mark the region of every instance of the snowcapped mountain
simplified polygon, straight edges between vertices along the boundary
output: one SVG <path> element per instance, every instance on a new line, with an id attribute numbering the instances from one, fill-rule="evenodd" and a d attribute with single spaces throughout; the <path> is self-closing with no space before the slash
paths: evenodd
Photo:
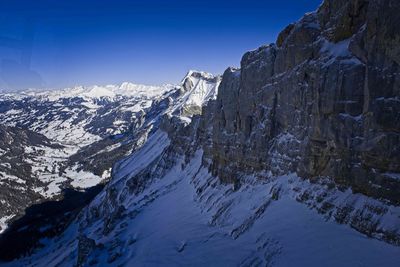
<path id="1" fill-rule="evenodd" d="M 102 173 L 105 166 L 112 167 L 110 180 L 96 196 L 62 223 L 63 228 L 50 235 L 47 223 L 37 224 L 37 245 L 28 255 L 2 265 L 9 266 L 298 266 L 398 266 L 400 251 L 400 149 L 398 76 L 400 72 L 398 15 L 400 11 L 400 2 L 391 0 L 325 0 L 316 12 L 306 14 L 300 21 L 287 27 L 280 33 L 276 43 L 245 53 L 242 59 L 240 69 L 228 68 L 222 78 L 199 72 L 189 72 L 180 85 L 151 97 L 142 106 L 140 98 L 118 97 L 117 90 L 91 88 L 85 96 L 69 98 L 67 116 L 54 115 L 41 125 L 28 115 L 40 109 L 29 100 L 7 100 L 10 114 L 20 114 L 12 119 L 2 118 L 10 126 L 25 126 L 53 140 L 47 125 L 58 131 L 64 128 L 52 125 L 53 117 L 60 122 L 68 121 L 71 128 L 77 125 L 99 139 L 82 147 L 68 159 L 67 167 L 76 166 L 81 170 Z M 0 241 L 0 255 L 6 259 L 6 241 L 17 240 L 26 225 L 20 224 Z M 127 126 L 115 126 L 115 118 L 124 118 L 124 110 L 132 110 L 126 101 L 136 101 L 141 110 L 125 119 Z M 89 113 L 86 99 L 92 99 L 97 112 Z M 12 246 L 8 249 L 14 257 L 28 250 L 19 251 Z M 108 162 L 108 157 L 116 154 L 121 156 Z M 114 147 L 125 147 L 119 155 Z M 14 111 L 26 106 L 31 111 Z"/>
<path id="2" fill-rule="evenodd" d="M 82 86 L 78 86 L 71 88 L 67 88 L 59 90 L 35 90 L 31 89 L 15 93 L 3 93 L 3 97 L 7 97 L 20 99 L 28 97 L 43 98 L 54 101 L 64 98 L 72 98 L 77 97 L 85 99 L 94 99 L 107 98 L 112 99 L 118 97 L 136 97 L 140 96 L 147 98 L 158 95 L 162 92 L 168 91 L 176 86 L 167 84 L 162 86 L 155 86 L 136 84 L 128 82 L 125 82 L 120 85 L 112 85 L 100 86 L 96 85 L 87 87 Z M 195 71 L 190 71 L 189 74 L 192 72 L 197 72 Z"/>
<path id="3" fill-rule="evenodd" d="M 2 160 L 0 172 L 1 182 L 0 189 L 7 193 L 0 196 L 2 230 L 6 221 L 22 213 L 25 208 L 48 199 L 59 199 L 66 188 L 86 189 L 104 183 L 110 179 L 112 165 L 142 145 L 145 141 L 149 133 L 157 129 L 160 118 L 167 113 L 180 112 L 179 105 L 185 105 L 186 99 L 196 99 L 189 104 L 193 109 L 209 98 L 216 95 L 217 79 L 208 74 L 192 71 L 184 79 L 192 79 L 194 83 L 189 89 L 184 85 L 149 86 L 124 83 L 119 86 L 110 85 L 106 86 L 80 87 L 51 91 L 28 91 L 17 93 L 0 94 L 0 123 L 8 135 L 1 136 L 11 141 L 11 145 L 3 142 L 0 148 Z M 21 131 L 36 136 L 34 140 L 28 139 L 25 143 L 13 136 Z M 15 191 L 19 188 L 20 194 L 11 194 L 10 190 Z M 42 138 L 45 142 L 39 142 Z"/>

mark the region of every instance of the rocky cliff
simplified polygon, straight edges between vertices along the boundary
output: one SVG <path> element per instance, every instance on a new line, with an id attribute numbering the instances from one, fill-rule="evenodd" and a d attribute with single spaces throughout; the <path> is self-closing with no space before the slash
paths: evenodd
<path id="1" fill-rule="evenodd" d="M 276 44 L 272 44 L 247 53 L 243 56 L 240 69 L 228 69 L 224 74 L 214 111 L 212 144 L 207 156 L 212 159 L 213 173 L 228 182 L 240 182 L 240 174 L 261 171 L 270 171 L 274 176 L 294 171 L 304 178 L 314 180 L 327 176 L 337 184 L 349 187 L 354 191 L 399 205 L 400 201 L 400 88 L 400 51 L 399 44 L 400 32 L 398 28 L 400 5 L 398 1 L 347 1 L 325 1 L 317 12 L 307 14 L 298 22 L 289 26 L 280 33 Z"/>
<path id="2" fill-rule="evenodd" d="M 390 211 L 383 203 L 388 203 L 396 206 L 400 205 L 400 73 L 399 69 L 400 57 L 399 43 L 400 31 L 396 25 L 400 20 L 400 3 L 396 1 L 373 1 L 324 1 L 317 12 L 306 14 L 299 22 L 290 25 L 280 33 L 276 43 L 248 52 L 243 56 L 240 69 L 229 69 L 225 71 L 216 102 L 208 106 L 205 113 L 214 114 L 214 118 L 206 124 L 212 124 L 212 133 L 208 138 L 209 142 L 205 149 L 205 157 L 209 159 L 212 173 L 228 183 L 234 183 L 237 189 L 248 174 L 263 173 L 261 179 L 295 172 L 304 179 L 331 188 L 317 193 L 311 189 L 300 193 L 296 199 L 339 222 L 350 224 L 353 228 L 370 235 L 377 235 L 390 242 L 399 243 L 398 229 L 393 232 L 379 226 L 381 218 Z M 357 209 L 353 200 L 341 200 L 327 192 L 335 189 L 343 192 L 347 190 L 379 200 L 382 204 L 364 204 Z"/>

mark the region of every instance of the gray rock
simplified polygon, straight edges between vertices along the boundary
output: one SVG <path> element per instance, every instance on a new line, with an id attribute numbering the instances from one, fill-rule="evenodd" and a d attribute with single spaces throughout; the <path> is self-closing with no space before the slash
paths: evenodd
<path id="1" fill-rule="evenodd" d="M 400 203 L 400 181 L 387 177 L 384 173 L 400 173 L 400 114 L 399 57 L 400 31 L 398 27 L 400 4 L 394 0 L 353 1 L 325 1 L 317 13 L 308 14 L 296 24 L 288 26 L 278 37 L 277 46 L 269 45 L 247 53 L 243 57 L 240 70 L 228 69 L 224 74 L 217 100 L 205 113 L 215 114 L 212 124 L 212 146 L 205 149 L 207 158 L 212 159 L 211 170 L 225 182 L 239 183 L 241 174 L 257 171 L 270 171 L 276 175 L 296 171 L 305 178 L 329 177 L 337 183 L 350 187 L 355 191 L 380 199 L 384 199 L 396 205 Z"/>

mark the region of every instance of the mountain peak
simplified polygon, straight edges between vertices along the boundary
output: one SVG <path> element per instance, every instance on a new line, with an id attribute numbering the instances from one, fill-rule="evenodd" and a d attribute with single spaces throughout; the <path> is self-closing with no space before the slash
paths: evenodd
<path id="1" fill-rule="evenodd" d="M 199 78 L 212 79 L 215 77 L 213 74 L 207 72 L 195 70 L 189 70 L 184 79 L 188 78 L 189 77 Z"/>
<path id="2" fill-rule="evenodd" d="M 82 94 L 85 96 L 91 97 L 92 98 L 109 97 L 114 97 L 116 94 L 111 90 L 105 87 L 95 86 L 88 91 Z"/>
<path id="3" fill-rule="evenodd" d="M 213 83 L 218 83 L 222 76 L 218 75 L 214 75 L 210 73 L 202 71 L 193 70 L 189 70 L 189 71 L 183 79 L 181 83 L 182 89 L 186 92 L 190 91 L 200 82 L 198 81 L 203 81 Z"/>

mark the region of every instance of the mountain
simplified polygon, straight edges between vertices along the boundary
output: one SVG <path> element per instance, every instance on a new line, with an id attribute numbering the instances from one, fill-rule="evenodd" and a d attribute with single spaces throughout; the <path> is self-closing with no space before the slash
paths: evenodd
<path id="1" fill-rule="evenodd" d="M 111 165 L 133 152 L 144 143 L 148 134 L 158 128 L 160 118 L 168 113 L 180 114 L 177 106 L 184 105 L 185 111 L 181 118 L 186 120 L 192 108 L 194 114 L 202 102 L 216 96 L 217 82 L 220 78 L 204 73 L 190 70 L 181 85 L 148 86 L 125 83 L 119 86 L 110 85 L 106 86 L 80 87 L 51 91 L 30 91 L 0 94 L 0 129 L 2 133 L 0 146 L 1 158 L 0 174 L 1 180 L 0 190 L 5 193 L 0 196 L 0 218 L 2 230 L 6 229 L 6 221 L 20 217 L 28 206 L 48 200 L 62 199 L 65 190 L 69 188 L 81 190 L 105 183 L 111 178 Z"/>
<path id="2" fill-rule="evenodd" d="M 68 224 L 67 228 L 53 237 L 40 239 L 40 245 L 29 255 L 5 264 L 5 266 L 290 266 L 398 266 L 400 247 L 400 185 L 399 76 L 400 70 L 399 27 L 400 2 L 393 0 L 325 0 L 316 12 L 309 13 L 280 32 L 276 44 L 263 46 L 244 55 L 239 69 L 228 67 L 221 79 L 199 73 L 189 73 L 177 92 L 180 96 L 159 119 L 140 147 L 113 165 L 111 179 L 98 195 Z M 207 93 L 200 89 L 209 88 Z"/>

